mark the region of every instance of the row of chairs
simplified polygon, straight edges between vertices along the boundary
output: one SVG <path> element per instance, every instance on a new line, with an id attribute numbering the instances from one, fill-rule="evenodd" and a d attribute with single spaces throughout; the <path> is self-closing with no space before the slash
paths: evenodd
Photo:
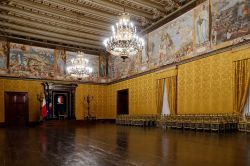
<path id="1" fill-rule="evenodd" d="M 151 127 L 156 126 L 156 122 L 158 118 L 158 116 L 156 115 L 118 115 L 116 119 L 116 124 L 119 125 L 137 126 L 146 127 Z"/>
<path id="2" fill-rule="evenodd" d="M 240 118 L 238 125 L 238 130 L 244 132 L 250 132 L 250 115 L 248 114 L 245 115 L 241 117 Z"/>
<path id="3" fill-rule="evenodd" d="M 162 127 L 163 128 L 167 128 L 186 129 L 198 130 L 211 131 L 217 131 L 236 130 L 239 119 L 239 116 L 236 114 L 200 114 L 202 115 L 196 114 L 184 114 L 180 115 L 169 115 L 161 116 L 159 120 L 158 121 L 158 126 Z"/>

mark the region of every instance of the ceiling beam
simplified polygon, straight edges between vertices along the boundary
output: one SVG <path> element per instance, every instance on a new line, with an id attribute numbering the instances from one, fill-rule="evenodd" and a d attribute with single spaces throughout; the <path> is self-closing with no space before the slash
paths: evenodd
<path id="1" fill-rule="evenodd" d="M 94 40 L 101 41 L 105 38 L 97 35 L 86 33 L 81 32 L 77 31 L 74 31 L 64 28 L 53 25 L 49 25 L 42 23 L 17 17 L 8 15 L 0 15 L 0 18 L 5 19 L 9 22 L 15 23 L 21 25 L 34 28 L 36 29 L 40 29 L 57 33 L 66 34 L 64 35 L 69 35 L 77 37 L 86 38 Z"/>
<path id="2" fill-rule="evenodd" d="M 42 30 L 40 30 L 23 26 L 15 24 L 4 22 L 2 22 L 0 21 L 1 24 L 0 25 L 3 26 L 8 27 L 12 29 L 18 30 L 26 32 L 32 32 L 34 34 L 43 35 L 53 37 L 60 38 L 62 39 L 74 41 L 82 43 L 90 44 L 96 46 L 98 46 L 102 44 L 102 42 L 90 40 L 88 39 L 86 39 L 70 36 L 57 33 L 50 32 Z"/>
<path id="3" fill-rule="evenodd" d="M 98 35 L 102 35 L 107 36 L 105 35 L 110 35 L 111 33 L 110 31 L 102 30 L 94 28 L 93 28 L 86 26 L 82 26 L 78 24 L 64 21 L 57 19 L 50 18 L 39 14 L 26 11 L 14 7 L 6 6 L 1 6 L 0 4 L 0 9 L 9 11 L 23 16 L 27 17 L 27 16 L 34 19 L 40 19 L 40 20 L 49 22 L 60 25 L 64 27 L 70 27 L 70 29 L 80 30 L 78 31 L 80 31 L 89 33 Z"/>
<path id="4" fill-rule="evenodd" d="M 43 0 L 45 1 L 52 4 L 56 5 L 60 5 L 65 7 L 66 8 L 83 13 L 86 15 L 84 16 L 91 17 L 97 19 L 106 21 L 110 22 L 110 21 L 112 22 L 116 20 L 116 15 L 110 14 L 109 14 L 95 10 L 82 6 L 78 6 L 71 3 L 66 2 L 62 0 Z M 19 4 L 19 1 L 23 2 L 26 0 L 15 0 L 13 1 L 18 1 Z"/>
<path id="5" fill-rule="evenodd" d="M 129 2 L 136 3 L 140 5 L 145 6 L 149 8 L 154 8 L 160 11 L 161 12 L 165 12 L 165 10 L 163 6 L 155 4 L 155 3 L 150 2 L 147 0 L 129 0 Z"/>
<path id="6" fill-rule="evenodd" d="M 19 30 L 8 29 L 4 28 L 0 28 L 0 32 L 9 34 L 13 34 L 18 35 L 25 36 L 29 37 L 43 40 L 48 41 L 46 40 L 51 41 L 62 43 L 66 43 L 65 44 L 78 46 L 87 48 L 100 49 L 104 49 L 103 47 L 95 45 L 93 45 L 85 43 L 77 42 L 70 40 L 66 40 L 66 39 L 55 36 L 46 36 L 45 34 L 41 35 L 42 34 L 36 34 L 28 32 L 24 32 Z"/>
<path id="7" fill-rule="evenodd" d="M 195 6 L 196 4 L 196 0 L 190 0 L 190 1 L 181 7 L 167 15 L 163 18 L 154 23 L 141 31 L 140 32 L 141 35 L 148 33 L 161 26 L 165 24 L 175 18 L 177 17 L 173 17 L 179 14 L 184 12 L 182 11 L 188 12 L 186 11 L 190 9 L 188 8 Z"/>
<path id="8" fill-rule="evenodd" d="M 90 2 L 90 3 L 101 6 L 104 8 L 108 9 L 118 14 L 122 13 L 124 11 L 124 7 L 120 5 L 106 1 L 96 0 L 92 0 L 88 2 Z M 130 8 L 126 8 L 126 12 L 127 12 L 132 16 L 136 17 L 136 18 L 140 17 L 138 18 L 144 17 L 151 20 L 153 19 L 152 16 L 152 14 L 147 14 L 149 13 L 144 11 L 138 12 L 138 10 L 135 10 Z"/>
<path id="9" fill-rule="evenodd" d="M 7 39 L 8 41 L 18 43 L 22 43 L 24 44 L 37 46 L 51 48 L 55 49 L 62 48 L 63 48 L 68 51 L 83 51 L 85 53 L 90 54 L 99 55 L 101 50 L 97 49 L 93 49 L 89 48 L 76 46 L 70 45 L 65 45 L 61 43 L 46 41 L 48 42 L 42 41 L 41 41 L 34 39 L 27 38 L 24 36 L 10 36 L 2 35 L 0 32 L 0 37 L 3 37 Z"/>
<path id="10" fill-rule="evenodd" d="M 110 24 L 112 21 L 113 20 L 105 21 L 105 19 L 99 20 L 98 21 L 92 18 L 93 19 L 85 17 L 87 16 L 77 14 L 71 12 L 69 15 L 69 12 L 65 10 L 55 9 L 57 8 L 51 8 L 40 3 L 35 3 L 30 1 L 24 0 L 12 0 L 15 5 L 25 7 L 23 8 L 28 8 L 32 10 L 37 10 L 41 12 L 40 14 L 46 13 L 51 15 L 70 20 L 77 22 L 86 26 L 90 26 L 96 28 L 107 30 L 108 29 L 107 25 L 111 25 Z"/>

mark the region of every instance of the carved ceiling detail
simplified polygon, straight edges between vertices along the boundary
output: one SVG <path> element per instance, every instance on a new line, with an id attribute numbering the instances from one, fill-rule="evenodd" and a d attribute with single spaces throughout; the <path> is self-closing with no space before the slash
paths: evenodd
<path id="1" fill-rule="evenodd" d="M 156 22 L 162 19 L 175 10 L 188 3 L 191 0 L 2 0 L 0 3 L 0 37 L 6 37 L 12 40 L 22 40 L 28 42 L 35 42 L 46 45 L 50 44 L 54 46 L 59 46 L 67 48 L 95 51 L 102 51 L 104 48 L 102 41 L 111 34 L 110 27 L 113 24 L 118 20 L 118 15 L 124 11 L 130 13 L 132 21 L 137 25 L 139 33 Z"/>

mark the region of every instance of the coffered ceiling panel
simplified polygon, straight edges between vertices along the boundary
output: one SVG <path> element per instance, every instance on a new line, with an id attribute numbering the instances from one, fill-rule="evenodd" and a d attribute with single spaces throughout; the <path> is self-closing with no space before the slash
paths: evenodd
<path id="1" fill-rule="evenodd" d="M 102 42 L 104 39 L 111 35 L 110 28 L 118 19 L 118 15 L 124 11 L 130 13 L 132 20 L 138 28 L 139 33 L 143 34 L 155 28 L 175 12 L 180 11 L 186 7 L 195 4 L 195 0 L 0 0 L 0 36 L 5 37 L 12 41 L 20 41 L 33 44 L 36 43 L 48 47 L 56 48 L 57 47 L 62 47 L 66 49 L 77 49 L 89 52 L 98 52 L 104 50 Z"/>

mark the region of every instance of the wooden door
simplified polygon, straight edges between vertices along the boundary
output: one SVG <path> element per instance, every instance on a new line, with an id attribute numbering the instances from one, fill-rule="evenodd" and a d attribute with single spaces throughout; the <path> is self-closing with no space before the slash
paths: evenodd
<path id="1" fill-rule="evenodd" d="M 117 94 L 117 113 L 118 115 L 125 114 L 129 114 L 129 99 L 128 95 L 129 97 L 128 89 L 123 89 L 125 90 L 119 90 Z"/>
<path id="2" fill-rule="evenodd" d="M 28 124 L 28 94 L 24 92 L 5 92 L 5 121 L 7 125 L 16 126 L 24 126 Z"/>

